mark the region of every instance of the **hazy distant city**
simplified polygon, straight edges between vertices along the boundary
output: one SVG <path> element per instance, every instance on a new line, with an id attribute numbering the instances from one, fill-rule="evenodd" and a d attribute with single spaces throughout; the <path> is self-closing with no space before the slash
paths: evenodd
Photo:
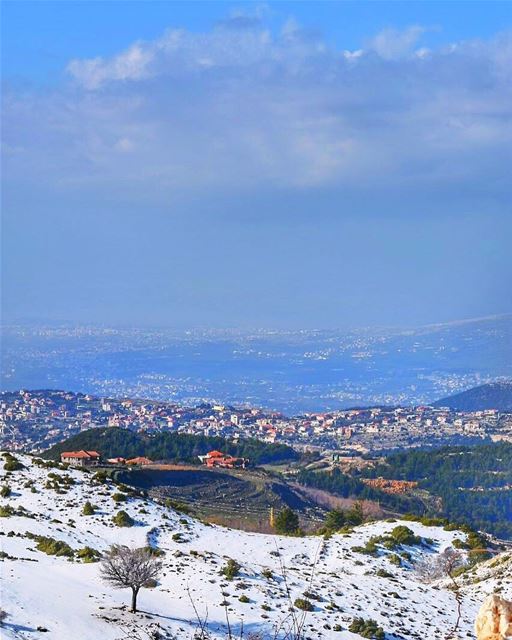
<path id="1" fill-rule="evenodd" d="M 220 330 L 196 330 L 183 332 L 160 330 L 11 325 L 3 329 L 2 390 L 37 389 L 61 389 L 111 397 L 147 398 L 192 406 L 205 402 L 260 407 L 293 415 L 303 412 L 326 411 L 358 406 L 427 404 L 445 396 L 488 382 L 512 376 L 512 315 L 407 330 L 368 329 L 353 331 L 282 331 L 258 330 L 251 332 Z"/>

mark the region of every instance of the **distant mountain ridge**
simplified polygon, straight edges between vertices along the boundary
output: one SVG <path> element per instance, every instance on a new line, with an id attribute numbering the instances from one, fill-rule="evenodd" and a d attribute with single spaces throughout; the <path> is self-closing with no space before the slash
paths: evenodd
<path id="1" fill-rule="evenodd" d="M 496 409 L 500 411 L 512 411 L 512 380 L 507 381 L 502 381 L 485 384 L 451 396 L 443 398 L 433 403 L 433 406 L 442 407 L 448 407 L 452 409 L 463 411 L 475 411 L 491 409 Z"/>

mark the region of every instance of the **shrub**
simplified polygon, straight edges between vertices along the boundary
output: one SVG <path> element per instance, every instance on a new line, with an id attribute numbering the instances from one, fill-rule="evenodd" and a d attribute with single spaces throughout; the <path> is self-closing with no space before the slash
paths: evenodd
<path id="1" fill-rule="evenodd" d="M 299 519 L 297 514 L 289 507 L 286 507 L 279 512 L 275 519 L 274 528 L 278 534 L 287 535 L 293 535 L 298 533 L 299 527 Z"/>
<path id="2" fill-rule="evenodd" d="M 13 472 L 14 471 L 20 470 L 24 468 L 24 466 L 20 461 L 13 457 L 9 458 L 8 458 L 4 465 L 4 470 L 7 471 Z"/>
<path id="3" fill-rule="evenodd" d="M 226 566 L 221 569 L 221 574 L 228 580 L 232 580 L 239 574 L 241 566 L 237 561 L 232 559 L 228 559 Z"/>
<path id="4" fill-rule="evenodd" d="M 124 502 L 127 500 L 127 496 L 125 494 L 119 493 L 115 493 L 112 495 L 112 499 L 116 502 L 118 503 L 120 502 Z"/>
<path id="5" fill-rule="evenodd" d="M 33 538 L 37 541 L 36 548 L 48 555 L 63 556 L 72 558 L 74 554 L 73 549 L 65 542 L 50 537 L 34 535 Z"/>
<path id="6" fill-rule="evenodd" d="M 386 578 L 392 578 L 393 576 L 393 574 L 389 572 L 384 569 L 379 569 L 376 571 L 376 575 L 379 577 Z"/>
<path id="7" fill-rule="evenodd" d="M 378 626 L 377 622 L 370 619 L 366 620 L 362 618 L 355 618 L 349 626 L 349 631 L 356 633 L 367 639 L 385 640 L 385 634 L 382 628 Z"/>
<path id="8" fill-rule="evenodd" d="M 16 514 L 14 508 L 9 505 L 0 505 L 0 517 L 9 517 Z"/>
<path id="9" fill-rule="evenodd" d="M 402 560 L 399 555 L 395 554 L 393 554 L 389 556 L 389 561 L 394 565 L 398 567 L 400 567 L 402 564 Z"/>
<path id="10" fill-rule="evenodd" d="M 92 515 L 96 512 L 92 504 L 88 501 L 87 500 L 83 507 L 82 514 L 86 516 Z"/>
<path id="11" fill-rule="evenodd" d="M 239 602 L 244 603 L 249 603 L 250 601 L 250 599 L 244 594 L 242 594 L 239 598 Z"/>
<path id="12" fill-rule="evenodd" d="M 77 558 L 81 559 L 85 563 L 91 563 L 98 562 L 101 557 L 101 553 L 98 551 L 88 546 L 78 550 L 76 553 Z"/>
<path id="13" fill-rule="evenodd" d="M 5 498 L 9 497 L 11 494 L 12 493 L 10 487 L 6 485 L 5 485 L 1 487 L 0 492 L 0 497 Z"/>
<path id="14" fill-rule="evenodd" d="M 390 535 L 398 544 L 409 545 L 414 545 L 421 544 L 421 538 L 415 535 L 413 531 L 407 527 L 403 525 L 398 525 L 391 531 Z"/>
<path id="15" fill-rule="evenodd" d="M 134 521 L 124 510 L 120 510 L 114 517 L 113 515 L 113 519 L 114 524 L 120 527 L 130 527 L 134 525 Z"/>
<path id="16" fill-rule="evenodd" d="M 312 603 L 308 599 L 304 598 L 297 598 L 294 602 L 294 606 L 298 609 L 305 611 L 310 612 L 314 610 L 314 607 Z"/>

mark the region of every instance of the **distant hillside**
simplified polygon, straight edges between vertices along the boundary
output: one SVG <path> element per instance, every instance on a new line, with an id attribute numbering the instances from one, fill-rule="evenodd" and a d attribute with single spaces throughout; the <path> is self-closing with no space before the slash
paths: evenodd
<path id="1" fill-rule="evenodd" d="M 89 429 L 55 445 L 43 454 L 43 457 L 58 460 L 62 451 L 85 450 L 97 450 L 104 457 L 125 457 L 146 456 L 153 460 L 163 460 L 177 462 L 199 463 L 197 455 L 202 455 L 213 449 L 217 449 L 235 456 L 248 457 L 253 464 L 260 464 L 298 459 L 298 455 L 292 448 L 282 444 L 270 444 L 255 440 L 242 440 L 236 443 L 221 437 L 211 437 L 172 433 L 159 433 L 152 435 L 141 435 L 128 430 L 116 427 Z"/>
<path id="2" fill-rule="evenodd" d="M 443 407 L 449 407 L 456 410 L 467 411 L 474 411 L 490 409 L 496 409 L 502 411 L 512 411 L 512 381 L 485 384 L 468 390 L 439 400 L 434 403 L 434 406 Z"/>
<path id="3" fill-rule="evenodd" d="M 415 481 L 419 483 L 419 489 L 428 491 L 431 496 L 437 497 L 441 500 L 429 515 L 441 515 L 457 522 L 465 522 L 477 529 L 492 533 L 504 539 L 512 540 L 512 443 L 504 442 L 467 447 L 447 447 L 431 450 L 408 450 L 388 456 L 384 462 L 373 467 L 363 470 L 362 475 L 373 478 L 383 477 L 389 479 Z"/>

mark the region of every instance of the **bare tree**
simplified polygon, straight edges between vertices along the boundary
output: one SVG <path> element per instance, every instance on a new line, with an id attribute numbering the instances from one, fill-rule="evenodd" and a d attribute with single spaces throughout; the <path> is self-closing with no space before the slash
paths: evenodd
<path id="1" fill-rule="evenodd" d="M 462 568 L 466 563 L 465 559 L 462 553 L 452 547 L 447 547 L 443 552 L 418 564 L 415 571 L 423 582 L 431 582 L 442 579 L 449 579 L 457 604 L 457 618 L 453 628 L 445 638 L 449 640 L 456 637 L 462 615 L 462 599 L 461 586 L 457 580 L 458 570 Z"/>
<path id="2" fill-rule="evenodd" d="M 147 548 L 132 548 L 122 545 L 113 545 L 102 561 L 100 569 L 102 579 L 107 583 L 116 588 L 132 588 L 131 611 L 135 613 L 137 609 L 137 598 L 140 588 L 145 586 L 148 582 L 157 578 L 161 570 L 162 563 L 155 558 Z"/>

